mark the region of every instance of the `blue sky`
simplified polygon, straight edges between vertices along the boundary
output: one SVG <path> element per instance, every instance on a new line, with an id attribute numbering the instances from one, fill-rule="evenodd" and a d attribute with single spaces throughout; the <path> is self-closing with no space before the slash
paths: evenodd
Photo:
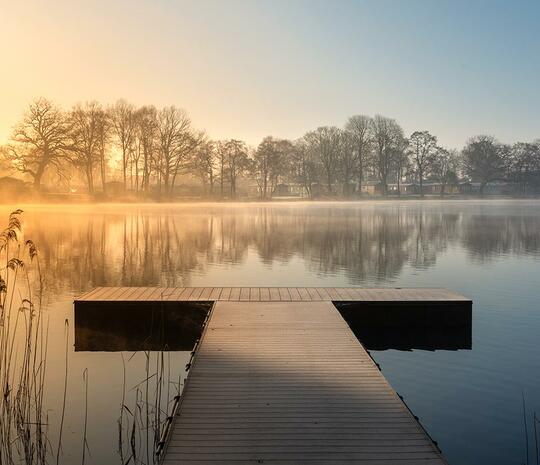
<path id="1" fill-rule="evenodd" d="M 1 9 L 6 25 L 0 30 L 0 55 L 4 66 L 0 78 L 0 140 L 4 141 L 27 103 L 35 96 L 46 96 L 67 108 L 80 101 L 95 99 L 108 103 L 121 96 L 137 104 L 178 105 L 190 114 L 195 124 L 216 138 L 236 137 L 255 145 L 265 135 L 294 138 L 319 125 L 343 125 L 350 114 L 381 114 L 398 119 L 407 134 L 415 130 L 430 130 L 445 146 L 461 148 L 470 135 L 490 133 L 504 142 L 540 138 L 540 1 L 439 1 L 435 0 L 369 1 L 188 1 L 76 2 L 61 0 L 51 2 L 6 2 Z"/>

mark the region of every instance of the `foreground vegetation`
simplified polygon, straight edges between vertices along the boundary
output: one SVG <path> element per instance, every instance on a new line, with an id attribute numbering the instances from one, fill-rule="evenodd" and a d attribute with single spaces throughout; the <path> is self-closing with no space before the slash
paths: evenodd
<path id="1" fill-rule="evenodd" d="M 400 125 L 393 119 L 378 115 L 373 117 L 358 115 L 350 117 L 343 128 L 327 126 L 317 128 L 295 141 L 266 137 L 255 149 L 238 139 L 213 141 L 202 131 L 196 130 L 185 112 L 174 106 L 158 109 L 152 106 L 136 107 L 122 100 L 107 108 L 96 102 L 76 105 L 69 111 L 64 111 L 48 100 L 38 98 L 30 105 L 21 121 L 14 128 L 10 142 L 2 148 L 0 172 L 8 173 L 19 172 L 31 181 L 34 191 L 38 192 L 54 185 L 57 192 L 61 185 L 66 193 L 84 185 L 84 191 L 93 196 L 98 194 L 121 198 L 127 191 L 139 197 L 172 198 L 181 180 L 197 180 L 204 197 L 236 199 L 239 194 L 239 186 L 256 191 L 257 198 L 266 199 L 276 193 L 280 184 L 294 185 L 297 192 L 307 197 L 354 197 L 361 194 L 366 181 L 377 184 L 378 193 L 387 196 L 391 182 L 397 184 L 397 193 L 404 181 L 418 183 L 418 194 L 423 197 L 425 181 L 440 183 L 441 196 L 448 185 L 457 185 L 458 179 L 478 182 L 480 195 L 489 181 L 504 180 L 514 182 L 522 193 L 536 193 L 540 191 L 540 141 L 517 143 L 512 146 L 501 144 L 492 137 L 482 135 L 471 138 L 461 152 L 439 146 L 436 136 L 426 131 L 416 131 L 406 137 Z"/>
<path id="2" fill-rule="evenodd" d="M 47 337 L 41 309 L 41 290 L 34 295 L 31 274 L 27 266 L 28 262 L 37 261 L 37 251 L 32 241 L 21 242 L 19 237 L 21 232 L 20 209 L 10 214 L 8 225 L 0 234 L 0 431 L 0 464 L 24 463 L 29 464 L 44 464 L 48 462 L 47 418 L 43 404 L 46 367 Z M 40 282 L 38 265 L 37 269 L 38 275 L 37 282 Z"/>
<path id="3" fill-rule="evenodd" d="M 63 441 L 66 430 L 65 419 L 69 406 L 68 398 L 69 354 L 67 333 L 65 341 L 65 361 L 60 361 L 64 375 L 59 405 L 45 405 L 45 396 L 47 389 L 47 365 L 58 360 L 49 360 L 48 351 L 48 321 L 42 309 L 43 284 L 36 245 L 30 240 L 24 241 L 20 209 L 9 214 L 8 226 L 0 232 L 0 465 L 11 465 L 23 463 L 27 465 L 41 465 L 64 462 Z M 134 387 L 123 385 L 122 397 L 119 401 L 118 432 L 118 463 L 149 464 L 158 462 L 163 438 L 172 412 L 179 397 L 182 385 L 182 379 L 171 379 L 171 361 L 166 351 L 142 351 L 145 362 L 141 382 Z M 88 404 L 88 394 L 90 374 L 86 368 L 82 374 L 86 392 L 86 403 L 82 429 L 75 441 L 80 441 L 80 463 L 84 465 L 91 456 L 91 445 L 88 441 L 89 414 L 94 406 Z M 121 354 L 125 381 L 127 360 Z M 69 330 L 69 321 L 65 320 L 66 329 Z M 56 410 L 57 415 L 48 416 Z"/>

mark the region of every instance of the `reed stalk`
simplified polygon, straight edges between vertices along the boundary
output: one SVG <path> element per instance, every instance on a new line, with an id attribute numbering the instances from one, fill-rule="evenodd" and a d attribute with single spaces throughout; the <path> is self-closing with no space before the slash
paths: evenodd
<path id="1" fill-rule="evenodd" d="M 41 306 L 43 285 L 37 248 L 31 240 L 22 241 L 23 232 L 21 220 L 22 210 L 16 210 L 9 215 L 7 227 L 0 232 L 0 465 L 11 465 L 17 463 L 45 465 L 48 457 L 47 420 L 43 404 L 45 388 L 48 324 L 44 319 Z"/>

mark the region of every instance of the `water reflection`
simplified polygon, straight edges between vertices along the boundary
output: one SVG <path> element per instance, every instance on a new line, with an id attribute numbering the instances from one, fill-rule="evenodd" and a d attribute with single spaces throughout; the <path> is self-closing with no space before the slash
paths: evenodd
<path id="1" fill-rule="evenodd" d="M 135 351 L 190 351 L 201 334 L 204 321 L 211 305 L 210 303 L 148 302 L 77 302 L 75 309 L 75 351 L 100 351 L 104 352 Z"/>
<path id="2" fill-rule="evenodd" d="M 416 303 L 408 305 L 401 302 L 387 302 L 383 304 L 362 302 L 347 303 L 343 302 L 335 303 L 337 308 L 359 341 L 369 350 L 387 350 L 391 349 L 404 351 L 419 350 L 472 350 L 472 305 L 468 303 L 451 303 L 442 301 L 438 303 Z"/>
<path id="3" fill-rule="evenodd" d="M 194 274 L 204 274 L 210 265 L 226 266 L 246 262 L 251 253 L 262 265 L 283 264 L 299 257 L 310 272 L 325 275 L 343 273 L 351 284 L 388 281 L 397 277 L 406 265 L 418 270 L 432 267 L 443 252 L 454 245 L 464 249 L 472 260 L 486 262 L 504 254 L 538 254 L 540 250 L 540 216 L 537 210 L 510 204 L 488 209 L 481 205 L 465 207 L 461 204 L 443 203 L 432 208 L 413 203 L 396 205 L 330 205 L 245 206 L 241 208 L 223 205 L 158 207 L 106 207 L 100 212 L 81 210 L 29 210 L 25 217 L 26 229 L 40 248 L 50 290 L 83 290 L 100 285 L 127 286 L 168 286 L 189 285 Z"/>
<path id="4" fill-rule="evenodd" d="M 473 342 L 469 329 L 421 331 L 383 328 L 362 334 L 362 326 L 354 328 L 359 338 L 371 349 L 431 349 L 408 352 L 389 350 L 372 353 L 386 376 L 441 445 L 450 463 L 479 464 L 524 463 L 522 394 L 526 395 L 530 426 L 533 412 L 540 412 L 538 335 L 540 330 L 538 272 L 540 252 L 540 203 L 536 201 L 458 202 L 389 202 L 357 204 L 217 205 L 171 206 L 167 205 L 25 206 L 23 218 L 26 237 L 38 243 L 43 274 L 49 336 L 46 399 L 51 441 L 56 442 L 55 430 L 60 423 L 66 359 L 69 363 L 65 442 L 63 464 L 81 463 L 81 438 L 85 415 L 84 372 L 88 373 L 88 440 L 93 457 L 87 463 L 117 463 L 118 421 L 123 404 L 135 411 L 142 382 L 158 371 L 159 352 L 93 352 L 92 338 L 111 331 L 106 320 L 88 329 L 94 334 L 74 352 L 73 297 L 97 285 L 120 286 L 348 286 L 421 286 L 448 287 L 475 300 Z M 168 351 L 163 358 L 171 368 L 171 393 L 183 382 L 190 352 Z M 123 336 L 106 348 L 111 351 L 133 342 Z M 0 215 L 5 219 L 14 206 L 0 207 Z M 472 344 L 474 351 L 430 350 L 467 348 Z"/>

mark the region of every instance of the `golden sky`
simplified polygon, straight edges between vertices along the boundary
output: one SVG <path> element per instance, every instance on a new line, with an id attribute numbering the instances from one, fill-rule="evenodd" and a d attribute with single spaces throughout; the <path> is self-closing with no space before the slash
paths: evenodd
<path id="1" fill-rule="evenodd" d="M 33 97 L 44 96 L 67 108 L 78 102 L 95 99 L 107 104 L 124 97 L 136 104 L 176 105 L 188 111 L 196 127 L 207 130 L 213 138 L 237 137 L 254 144 L 267 135 L 295 138 L 320 125 L 343 125 L 349 115 L 379 113 L 398 119 L 407 134 L 415 130 L 430 130 L 446 145 L 460 148 L 470 135 L 490 132 L 505 142 L 540 138 L 540 94 L 536 88 L 540 73 L 539 54 L 539 2 L 525 1 L 518 7 L 502 2 L 461 2 L 418 0 L 400 3 L 391 1 L 260 1 L 254 0 L 202 1 L 111 1 L 77 2 L 72 0 L 32 1 L 0 0 L 0 60 L 0 144 L 8 139 L 10 129 Z"/>

